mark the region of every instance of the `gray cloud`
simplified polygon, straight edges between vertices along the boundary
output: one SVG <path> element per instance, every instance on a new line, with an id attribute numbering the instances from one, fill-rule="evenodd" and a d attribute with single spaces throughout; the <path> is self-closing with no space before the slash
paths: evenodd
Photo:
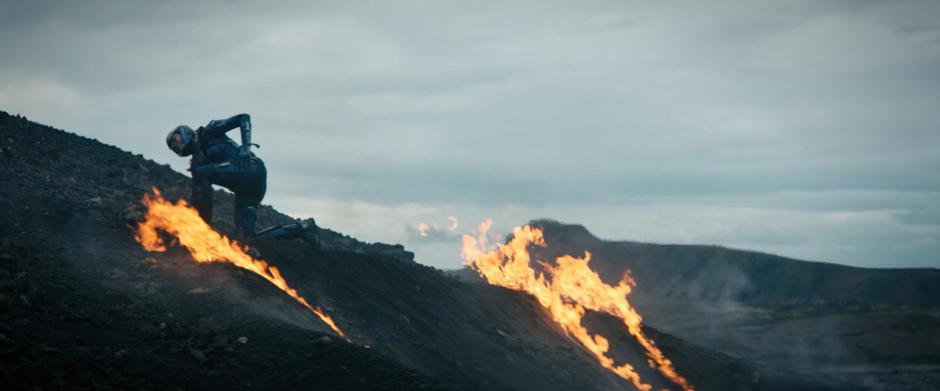
<path id="1" fill-rule="evenodd" d="M 0 108 L 130 149 L 182 170 L 186 165 L 163 148 L 163 134 L 178 123 L 198 124 L 239 112 L 252 113 L 260 152 L 271 170 L 268 202 L 287 205 L 298 213 L 339 216 L 336 210 L 359 211 L 361 204 L 386 215 L 335 219 L 336 228 L 388 241 L 396 239 L 422 246 L 401 227 L 464 210 L 470 219 L 512 204 L 533 215 L 507 214 L 513 225 L 535 217 L 555 217 L 596 226 L 609 237 L 672 241 L 714 241 L 845 263 L 871 265 L 939 265 L 935 231 L 920 230 L 940 223 L 930 204 L 940 198 L 940 113 L 940 27 L 937 2 L 792 2 L 773 4 L 734 2 L 638 4 L 620 2 L 479 4 L 438 2 L 307 4 L 151 2 L 38 2 L 4 2 L 0 25 Z M 604 222 L 604 210 L 623 219 L 674 219 L 665 227 L 676 232 L 641 233 L 638 227 Z M 699 228 L 702 219 L 721 222 L 711 234 Z M 784 219 L 771 229 L 759 229 L 765 218 Z M 850 220 L 837 219 L 841 212 L 854 212 Z"/>

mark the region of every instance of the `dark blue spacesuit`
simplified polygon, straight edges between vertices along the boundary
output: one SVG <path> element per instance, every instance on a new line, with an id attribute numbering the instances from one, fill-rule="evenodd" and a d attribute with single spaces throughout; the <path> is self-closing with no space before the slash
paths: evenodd
<path id="1" fill-rule="evenodd" d="M 249 114 L 241 114 L 222 120 L 214 120 L 194 131 L 190 127 L 183 125 L 177 127 L 167 135 L 167 146 L 180 156 L 192 156 L 189 169 L 192 174 L 192 189 L 191 200 L 193 205 L 206 222 L 211 222 L 213 206 L 213 184 L 225 187 L 235 194 L 234 211 L 236 231 L 245 238 L 261 236 L 283 238 L 302 238 L 309 242 L 318 242 L 315 223 L 310 219 L 256 231 L 257 209 L 266 192 L 266 169 L 263 161 L 251 152 L 251 136 L 251 123 Z M 240 128 L 241 146 L 226 135 L 231 129 Z"/>

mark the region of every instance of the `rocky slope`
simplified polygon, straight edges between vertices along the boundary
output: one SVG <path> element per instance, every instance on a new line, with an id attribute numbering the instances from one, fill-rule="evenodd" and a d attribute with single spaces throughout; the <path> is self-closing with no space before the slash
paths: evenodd
<path id="1" fill-rule="evenodd" d="M 159 186 L 168 198 L 186 198 L 189 179 L 173 170 L 117 148 L 0 112 L 0 297 L 0 380 L 19 389 L 404 389 L 609 390 L 633 388 L 604 369 L 559 330 L 534 301 L 519 293 L 481 284 L 463 282 L 440 271 L 411 261 L 412 255 L 399 246 L 364 243 L 330 230 L 323 235 L 324 248 L 318 251 L 302 243 L 261 241 L 254 244 L 300 293 L 324 308 L 352 340 L 350 344 L 334 335 L 302 307 L 258 277 L 225 264 L 197 264 L 180 248 L 157 254 L 146 253 L 133 239 L 134 207 L 150 186 Z M 684 376 L 701 389 L 840 389 L 849 384 L 823 377 L 799 376 L 706 349 L 653 329 L 647 330 Z M 650 369 L 629 336 L 611 318 L 591 313 L 590 324 L 611 337 L 615 357 L 635 363 L 644 379 L 658 388 L 671 385 Z M 224 232 L 231 231 L 231 195 L 218 191 L 214 226 Z M 266 206 L 259 217 L 262 226 L 291 219 Z"/>
<path id="2" fill-rule="evenodd" d="M 540 220 L 532 223 L 544 227 L 548 248 L 532 250 L 546 257 L 566 253 L 592 252 L 592 267 L 609 280 L 618 279 L 625 268 L 631 270 L 638 284 L 632 298 L 649 325 L 672 333 L 694 343 L 765 365 L 814 376 L 834 377 L 880 389 L 931 389 L 940 385 L 940 284 L 940 269 L 870 269 L 790 259 L 773 255 L 714 246 L 664 245 L 599 239 L 579 225 Z"/>

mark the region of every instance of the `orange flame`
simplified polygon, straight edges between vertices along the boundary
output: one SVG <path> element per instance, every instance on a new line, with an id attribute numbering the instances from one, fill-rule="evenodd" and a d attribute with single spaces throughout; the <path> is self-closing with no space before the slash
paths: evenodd
<path id="1" fill-rule="evenodd" d="M 167 232 L 178 240 L 190 253 L 195 260 L 200 263 L 217 262 L 227 262 L 257 274 L 282 290 L 314 314 L 339 335 L 345 337 L 343 331 L 336 326 L 335 322 L 318 307 L 314 307 L 294 289 L 289 286 L 277 268 L 268 264 L 263 259 L 255 259 L 246 252 L 247 248 L 215 231 L 183 200 L 173 203 L 164 199 L 157 188 L 153 188 L 154 196 L 144 195 L 142 202 L 148 208 L 145 220 L 139 224 L 135 238 L 147 251 L 166 252 L 166 247 L 157 232 L 158 229 Z"/>
<path id="2" fill-rule="evenodd" d="M 420 236 L 425 237 L 427 237 L 429 233 L 430 228 L 428 224 L 422 222 L 418 224 L 416 228 Z"/>
<path id="3" fill-rule="evenodd" d="M 642 318 L 626 299 L 635 284 L 629 274 L 625 273 L 621 281 L 615 287 L 604 283 L 597 274 L 589 268 L 590 253 L 585 252 L 585 258 L 578 258 L 567 255 L 557 258 L 555 266 L 539 261 L 548 273 L 538 273 L 530 266 L 529 245 L 546 246 L 541 229 L 528 226 L 516 227 L 511 240 L 505 244 L 497 244 L 497 250 L 487 251 L 487 233 L 493 222 L 487 219 L 478 227 L 478 236 L 464 235 L 462 254 L 467 263 L 491 284 L 526 292 L 536 298 L 565 332 L 592 353 L 601 365 L 624 379 L 629 380 L 638 390 L 650 390 L 651 386 L 642 382 L 639 375 L 629 363 L 617 365 L 609 355 L 609 341 L 601 335 L 592 335 L 581 323 L 587 309 L 608 313 L 622 320 L 628 331 L 645 349 L 649 365 L 686 391 L 695 389 L 677 373 L 671 363 L 642 330 Z"/>

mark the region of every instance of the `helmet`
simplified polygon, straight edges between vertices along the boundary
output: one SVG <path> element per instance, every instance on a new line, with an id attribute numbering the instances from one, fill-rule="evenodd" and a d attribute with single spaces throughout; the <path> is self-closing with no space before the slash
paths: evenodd
<path id="1" fill-rule="evenodd" d="M 195 139 L 195 133 L 189 126 L 183 125 L 178 126 L 168 133 L 166 140 L 167 146 L 179 156 L 188 156 L 192 154 L 193 150 L 193 146 Z"/>

